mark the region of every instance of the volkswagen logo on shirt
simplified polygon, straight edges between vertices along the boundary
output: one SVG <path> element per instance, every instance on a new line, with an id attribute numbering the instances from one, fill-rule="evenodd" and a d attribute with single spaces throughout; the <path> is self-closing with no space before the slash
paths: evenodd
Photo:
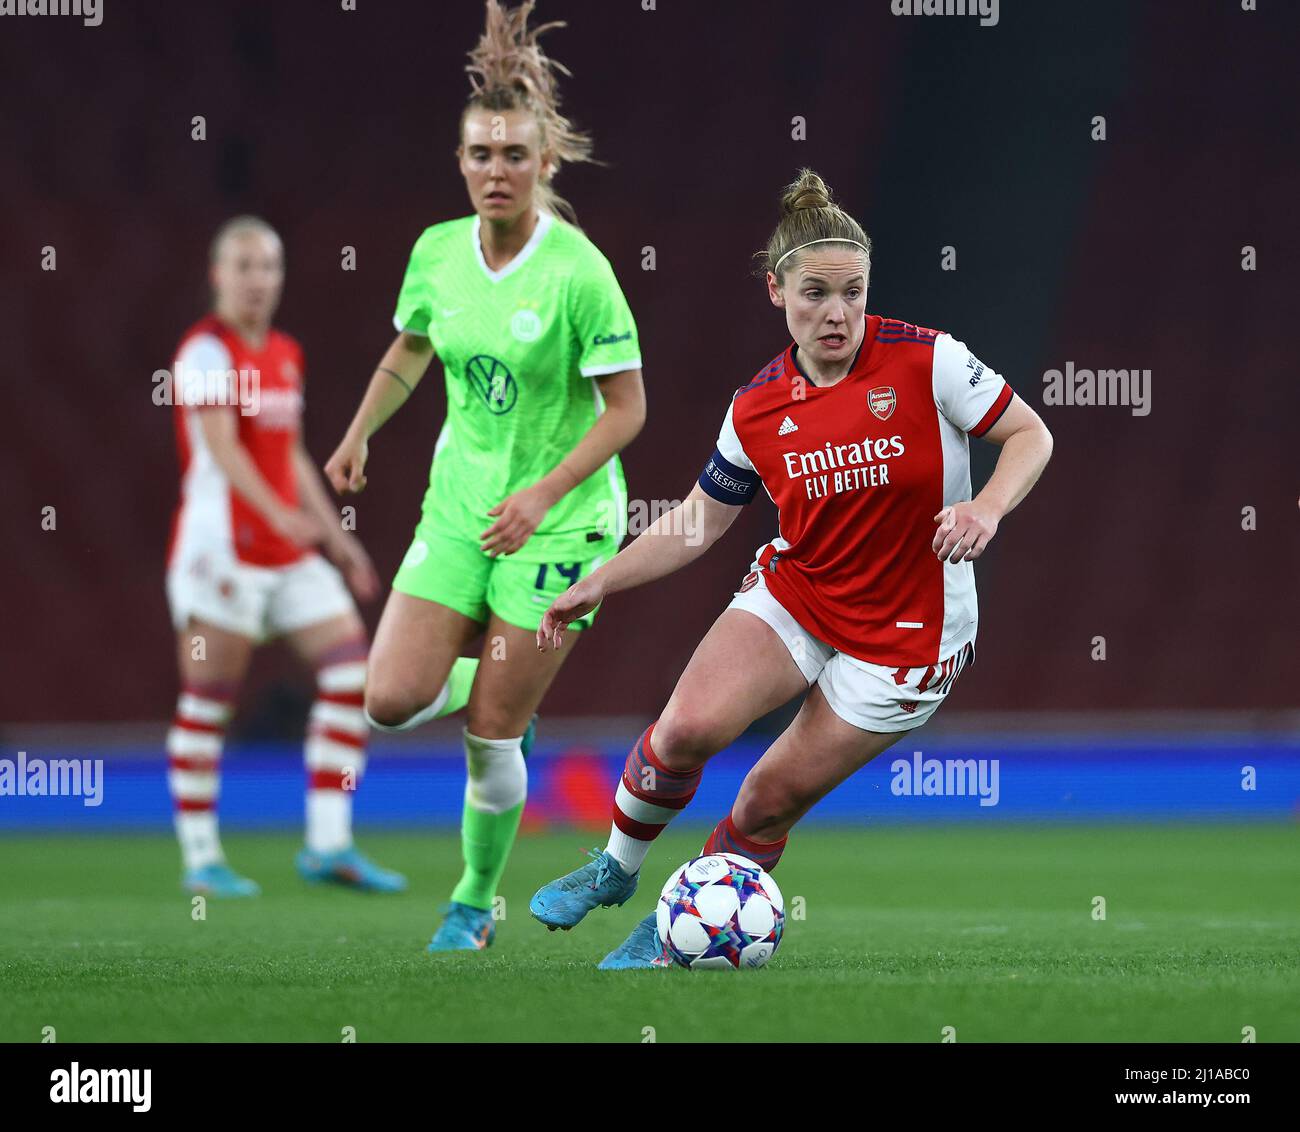
<path id="1" fill-rule="evenodd" d="M 542 332 L 542 325 L 541 320 L 537 313 L 530 309 L 525 308 L 516 311 L 512 317 L 510 324 L 511 333 L 518 341 L 531 342 L 539 338 Z"/>
<path id="2" fill-rule="evenodd" d="M 518 395 L 517 385 L 507 366 L 499 360 L 489 355 L 476 355 L 469 360 L 465 368 L 466 375 L 470 383 L 482 398 L 490 411 L 496 414 L 508 413 L 515 406 Z"/>

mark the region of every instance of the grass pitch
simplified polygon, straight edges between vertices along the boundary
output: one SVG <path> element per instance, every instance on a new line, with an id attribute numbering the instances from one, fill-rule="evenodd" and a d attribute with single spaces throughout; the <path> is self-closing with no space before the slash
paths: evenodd
<path id="1" fill-rule="evenodd" d="M 458 871 L 458 841 L 449 835 L 373 833 L 360 842 L 380 862 L 408 873 L 410 892 L 387 897 L 305 886 L 292 871 L 297 835 L 229 835 L 225 843 L 232 865 L 263 884 L 260 899 L 208 903 L 206 920 L 193 920 L 170 837 L 0 837 L 0 1041 L 36 1042 L 50 1025 L 60 1041 L 340 1041 L 351 1026 L 358 1042 L 495 1040 L 621 1042 L 657 1041 L 940 1041 L 944 1027 L 955 1027 L 957 1041 L 1241 1041 L 1243 1028 L 1253 1026 L 1260 1042 L 1300 1041 L 1300 830 L 1283 826 L 888 828 L 797 831 L 777 875 L 789 908 L 802 897 L 805 919 L 792 919 L 773 963 L 759 972 L 596 972 L 594 965 L 652 905 L 661 876 L 699 850 L 699 830 L 665 835 L 648 862 L 643 889 L 624 910 L 594 912 L 572 933 L 549 933 L 527 915 L 527 900 L 539 884 L 575 866 L 601 833 L 554 833 L 521 837 L 503 887 L 507 913 L 494 946 L 483 954 L 428 956 L 423 949 Z M 1093 917 L 1096 897 L 1105 899 L 1105 920 Z"/>

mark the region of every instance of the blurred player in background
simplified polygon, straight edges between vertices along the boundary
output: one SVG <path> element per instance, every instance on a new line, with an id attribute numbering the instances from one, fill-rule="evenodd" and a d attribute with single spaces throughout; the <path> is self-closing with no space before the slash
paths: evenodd
<path id="1" fill-rule="evenodd" d="M 306 743 L 306 845 L 296 860 L 299 873 L 310 881 L 334 881 L 366 890 L 398 891 L 405 879 L 368 861 L 352 844 L 352 795 L 364 769 L 367 729 L 363 709 L 367 637 L 347 585 L 364 601 L 377 596 L 378 578 L 360 542 L 344 529 L 300 437 L 304 359 L 297 341 L 272 327 L 285 276 L 281 240 L 268 223 L 253 217 L 237 217 L 222 226 L 212 244 L 210 271 L 214 310 L 185 332 L 171 374 L 182 485 L 168 555 L 167 591 L 176 632 L 182 690 L 167 741 L 170 786 L 187 890 L 219 896 L 255 896 L 259 886 L 230 869 L 221 847 L 216 809 L 223 738 L 254 649 L 268 637 L 283 636 L 317 678 Z M 315 553 L 318 544 L 336 565 Z"/>
<path id="2" fill-rule="evenodd" d="M 593 907 L 621 905 L 635 893 L 640 868 L 653 842 L 692 798 L 707 760 L 737 738 L 754 720 L 807 691 L 798 716 L 748 773 L 730 814 L 717 824 L 702 852 L 737 852 L 771 871 L 781 857 L 789 830 L 820 798 L 935 712 L 972 656 L 977 620 L 973 566 L 1005 515 L 1025 497 L 1051 456 L 1051 436 L 1038 417 L 1003 380 L 948 334 L 865 313 L 871 246 L 859 223 L 835 205 L 819 176 L 805 169 L 783 193 L 780 220 L 762 257 L 770 301 L 784 312 L 793 343 L 732 397 L 713 456 L 683 506 L 686 517 L 669 512 L 611 561 L 561 595 L 544 617 L 537 644 L 561 647 L 563 628 L 609 595 L 666 576 L 706 552 L 762 486 L 777 505 L 779 536 L 761 549 L 732 601 L 699 645 L 662 714 L 634 745 L 617 790 L 610 841 L 588 864 L 538 890 L 529 910 L 551 928 L 572 928 Z M 609 969 L 667 966 L 652 912 L 600 966 Z M 982 437 L 1002 447 L 993 475 L 972 501 L 967 436 Z"/>
<path id="3" fill-rule="evenodd" d="M 532 0 L 510 10 L 487 0 L 485 34 L 470 55 L 471 94 L 460 118 L 458 158 L 474 214 L 429 227 L 415 244 L 395 312 L 396 338 L 381 360 L 350 428 L 325 469 L 340 493 L 363 489 L 369 439 L 410 396 L 436 354 L 445 368 L 448 411 L 436 444 L 421 520 L 394 582 L 377 633 L 364 702 L 372 724 L 401 731 L 423 724 L 472 674 L 464 742 L 468 773 L 462 828 L 464 871 L 429 950 L 479 950 L 494 940 L 493 900 L 519 825 L 527 790 L 526 756 L 534 713 L 573 644 L 544 655 L 534 645 L 542 614 L 555 597 L 616 553 L 626 528 L 626 490 L 618 453 L 643 427 L 645 408 L 636 325 L 609 262 L 572 222 L 572 210 L 551 187 L 562 162 L 590 160 L 591 141 L 560 114 L 554 71 L 564 69 L 543 54 L 536 40 L 545 27 L 528 29 Z M 481 634 L 484 643 L 478 660 L 456 659 Z M 578 630 L 590 624 L 594 607 L 574 622 Z"/>

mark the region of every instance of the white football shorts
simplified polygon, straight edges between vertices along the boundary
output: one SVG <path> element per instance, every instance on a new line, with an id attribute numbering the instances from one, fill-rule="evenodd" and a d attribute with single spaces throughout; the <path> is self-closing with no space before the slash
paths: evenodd
<path id="1" fill-rule="evenodd" d="M 779 603 L 766 586 L 764 572 L 754 564 L 728 608 L 744 610 L 760 618 L 778 634 L 810 686 L 816 682 L 834 713 L 853 726 L 868 731 L 885 734 L 911 730 L 926 723 L 944 700 L 960 672 L 974 660 L 973 641 L 961 646 L 952 656 L 936 665 L 905 669 L 872 664 L 842 653 L 809 632 Z"/>
<path id="2" fill-rule="evenodd" d="M 174 627 L 180 632 L 194 617 L 231 632 L 260 641 L 328 620 L 356 609 L 340 571 L 318 554 L 310 553 L 298 562 L 282 567 L 261 567 L 239 562 L 229 550 L 222 548 L 194 552 L 174 560 L 167 572 L 166 589 Z"/>

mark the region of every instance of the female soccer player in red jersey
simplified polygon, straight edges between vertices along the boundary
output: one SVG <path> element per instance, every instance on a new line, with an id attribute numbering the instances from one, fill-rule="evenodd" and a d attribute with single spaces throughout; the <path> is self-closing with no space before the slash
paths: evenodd
<path id="1" fill-rule="evenodd" d="M 666 576 L 707 551 L 762 485 L 779 509 L 779 536 L 762 547 L 732 601 L 698 646 L 663 712 L 635 743 L 618 786 L 610 841 L 591 862 L 537 891 L 529 910 L 551 928 L 572 928 L 592 907 L 621 905 L 634 893 L 642 863 L 654 839 L 691 800 L 708 759 L 739 736 L 754 720 L 807 690 L 797 718 L 749 771 L 732 809 L 710 835 L 703 852 L 734 851 L 772 870 L 795 823 L 830 790 L 933 714 L 973 655 L 977 616 L 972 564 L 996 533 L 1000 520 L 1026 496 L 1050 458 L 1052 438 L 1035 412 L 997 375 L 948 334 L 866 313 L 871 245 L 860 224 L 833 203 L 820 177 L 807 169 L 783 192 L 780 220 L 762 256 L 770 301 L 783 312 L 793 342 L 733 396 L 716 448 L 682 510 L 665 515 L 616 557 L 558 597 L 542 619 L 537 647 L 559 647 L 566 626 L 612 594 Z M 600 965 L 606 969 L 666 964 L 653 913 Z M 995 471 L 972 500 L 967 436 L 982 437 L 1002 447 Z"/>
<path id="2" fill-rule="evenodd" d="M 224 733 L 254 649 L 266 637 L 281 635 L 316 676 L 317 690 L 306 742 L 306 844 L 296 863 L 305 879 L 393 892 L 406 886 L 402 876 L 377 867 L 354 848 L 351 832 L 351 798 L 364 766 L 367 729 L 362 705 L 367 649 L 365 630 L 347 587 L 366 600 L 377 595 L 377 577 L 359 541 L 344 529 L 300 437 L 304 359 L 297 341 L 272 326 L 285 278 L 281 240 L 266 222 L 245 215 L 223 224 L 211 247 L 212 312 L 190 327 L 180 342 L 170 378 L 182 482 L 168 556 L 167 591 L 175 630 L 182 689 L 167 740 L 169 779 L 184 867 L 183 884 L 190 891 L 222 896 L 254 896 L 259 886 L 231 870 L 221 849 L 216 810 Z M 335 566 L 314 551 L 319 544 Z"/>

